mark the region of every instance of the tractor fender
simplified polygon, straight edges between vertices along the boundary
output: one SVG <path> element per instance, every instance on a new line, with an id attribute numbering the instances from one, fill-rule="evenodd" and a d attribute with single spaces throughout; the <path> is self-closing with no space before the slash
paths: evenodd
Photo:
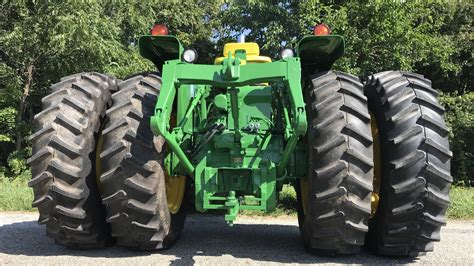
<path id="1" fill-rule="evenodd" d="M 167 35 L 146 35 L 140 37 L 138 42 L 139 50 L 140 55 L 145 58 L 153 62 L 160 72 L 162 71 L 162 68 L 165 61 L 179 59 L 184 49 L 180 42 L 175 36 Z"/>
<path id="2" fill-rule="evenodd" d="M 329 70 L 337 59 L 339 59 L 344 53 L 344 49 L 345 45 L 343 37 L 338 35 L 325 35 L 323 36 L 305 36 L 298 42 L 296 50 L 297 56 L 300 57 L 302 67 L 306 69 L 312 69 L 320 71 L 325 70 Z"/>

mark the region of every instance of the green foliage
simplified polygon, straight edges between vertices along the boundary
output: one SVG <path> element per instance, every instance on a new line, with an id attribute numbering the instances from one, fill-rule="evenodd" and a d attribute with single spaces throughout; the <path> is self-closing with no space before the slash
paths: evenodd
<path id="1" fill-rule="evenodd" d="M 8 107 L 2 108 L 0 105 L 0 166 L 2 166 L 2 162 L 6 162 L 6 159 L 13 148 L 14 142 L 15 119 L 17 112 L 14 107 Z M 1 99 L 1 94 L 0 97 Z"/>
<path id="2" fill-rule="evenodd" d="M 18 178 L 28 178 L 29 174 L 29 168 L 27 165 L 26 161 L 29 156 L 31 156 L 31 147 L 26 149 L 12 152 L 9 156 L 7 160 L 7 163 L 9 167 L 10 171 L 10 176 L 15 176 Z"/>
<path id="3" fill-rule="evenodd" d="M 48 94 L 50 85 L 59 81 L 61 77 L 80 72 L 95 71 L 109 73 L 120 78 L 138 72 L 153 70 L 152 64 L 140 57 L 136 44 L 138 36 L 147 34 L 154 21 L 167 23 L 173 33 L 183 40 L 184 45 L 195 44 L 202 50 L 202 55 L 212 50 L 212 42 L 210 38 L 213 29 L 218 23 L 214 18 L 220 10 L 221 2 L 187 2 L 179 4 L 171 1 L 125 1 L 117 0 L 95 1 L 74 1 L 66 0 L 52 1 L 41 0 L 37 1 L 1 1 L 0 7 L 0 164 L 15 168 L 7 172 L 15 173 L 23 169 L 23 161 L 14 154 L 8 160 L 9 154 L 28 145 L 23 139 L 31 133 L 33 116 L 41 110 L 41 98 Z M 211 54 L 207 56 L 200 56 L 201 60 L 210 60 Z"/>
<path id="4" fill-rule="evenodd" d="M 0 144 L 1 146 L 1 142 L 10 142 L 8 143 L 14 142 L 13 137 L 13 131 L 15 128 L 15 117 L 17 113 L 16 109 L 12 107 L 5 107 L 7 108 L 0 109 Z"/>
<path id="5" fill-rule="evenodd" d="M 235 40 L 238 34 L 246 32 L 248 41 L 257 41 L 261 46 L 262 53 L 275 57 L 283 46 L 295 47 L 298 39 L 310 33 L 315 24 L 323 22 L 330 25 L 334 33 L 344 36 L 346 43 L 346 55 L 336 63 L 335 68 L 358 75 L 363 75 L 390 69 L 403 69 L 417 72 L 432 80 L 434 87 L 446 93 L 443 97 L 447 110 L 447 120 L 451 128 L 451 146 L 454 152 L 453 173 L 456 179 L 467 183 L 472 181 L 472 110 L 464 106 L 473 104 L 471 95 L 473 80 L 473 5 L 466 2 L 399 1 L 357 1 L 353 0 L 335 1 L 322 0 L 202 1 L 169 1 L 153 0 L 149 1 L 127 0 L 82 1 L 62 0 L 53 1 L 39 0 L 24 0 L 20 1 L 1 1 L 0 6 L 0 163 L 7 175 L 26 171 L 19 151 L 30 145 L 24 138 L 31 133 L 33 116 L 41 110 L 41 100 L 49 91 L 49 86 L 64 76 L 83 71 L 96 71 L 109 73 L 121 78 L 134 73 L 153 69 L 153 65 L 139 56 L 137 49 L 137 38 L 148 32 L 154 22 L 167 24 L 171 33 L 179 38 L 185 46 L 192 46 L 198 50 L 200 63 L 210 63 L 214 57 L 220 55 L 224 43 Z"/>
<path id="6" fill-rule="evenodd" d="M 435 65 L 444 72 L 460 70 L 457 66 L 450 61 L 450 55 L 455 50 L 452 41 L 448 38 L 439 34 L 439 30 L 444 24 L 445 19 L 450 15 L 451 9 L 443 9 L 442 4 L 410 1 L 402 3 L 397 1 L 379 2 L 370 2 L 362 5 L 357 1 L 350 1 L 341 7 L 339 12 L 346 14 L 348 24 L 341 24 L 335 21 L 336 26 L 335 31 L 347 37 L 347 55 L 341 63 L 346 69 L 357 74 L 364 75 L 392 69 L 398 69 L 418 72 L 417 66 Z"/>
<path id="7" fill-rule="evenodd" d="M 213 56 L 213 43 L 211 37 L 215 29 L 219 27 L 220 23 L 217 19 L 217 14 L 220 12 L 223 1 L 163 1 L 159 0 L 147 1 L 135 1 L 119 0 L 117 1 L 105 1 L 103 9 L 105 13 L 120 29 L 117 33 L 122 43 L 127 44 L 136 44 L 137 38 L 148 33 L 153 24 L 157 23 L 162 24 L 166 24 L 171 34 L 175 36 L 182 42 L 184 46 L 193 46 L 199 53 L 199 62 L 210 62 Z M 137 57 L 132 56 L 133 62 L 143 61 Z M 130 74 L 141 70 L 128 72 Z M 124 67 L 119 65 L 118 68 Z"/>
<path id="8" fill-rule="evenodd" d="M 450 193 L 450 197 L 451 203 L 447 211 L 447 217 L 454 219 L 474 219 L 474 188 L 458 187 L 452 187 Z"/>
<path id="9" fill-rule="evenodd" d="M 473 21 L 474 17 L 474 5 L 470 4 L 446 4 L 446 9 L 451 10 L 450 15 L 446 16 L 444 25 L 440 29 L 440 33 L 450 39 L 453 44 L 455 49 L 451 57 L 452 62 L 458 66 L 459 71 L 444 73 L 437 70 L 436 67 L 431 67 L 428 65 L 422 70 L 426 76 L 433 80 L 434 86 L 446 92 L 452 92 L 456 91 L 462 94 L 472 91 L 474 68 L 473 64 L 474 55 L 472 52 L 472 45 L 474 41 Z"/>
<path id="10" fill-rule="evenodd" d="M 20 179 L 16 179 L 12 181 L 8 181 L 0 177 L 0 211 L 30 211 L 34 210 L 31 205 L 31 203 L 33 200 L 33 191 L 27 186 L 27 181 Z"/>
<path id="11" fill-rule="evenodd" d="M 282 188 L 278 195 L 276 210 L 274 212 L 267 214 L 260 211 L 250 210 L 240 210 L 240 214 L 255 216 L 253 215 L 262 216 L 272 216 L 274 217 L 288 215 L 295 216 L 297 213 L 297 197 L 296 192 L 293 186 L 288 184 L 284 184 Z"/>
<path id="12" fill-rule="evenodd" d="M 446 122 L 450 129 L 450 147 L 453 153 L 453 157 L 451 162 L 452 172 L 456 182 L 466 185 L 474 186 L 474 176 L 473 172 L 474 166 L 474 92 L 470 92 L 464 95 L 450 94 L 441 95 L 440 100 L 447 112 L 446 115 Z"/>
<path id="13" fill-rule="evenodd" d="M 295 212 L 295 211 L 297 207 L 297 199 L 296 192 L 293 186 L 289 185 L 283 185 L 281 192 L 280 190 L 278 201 L 277 208 L 284 211 L 287 214 Z"/>
<path id="14" fill-rule="evenodd" d="M 230 5 L 220 14 L 219 18 L 225 26 L 222 28 L 220 33 L 221 37 L 218 42 L 218 47 L 222 47 L 224 43 L 235 40 L 241 33 L 247 34 L 246 41 L 254 41 L 260 44 L 262 53 L 276 57 L 282 46 L 291 47 L 295 47 L 298 40 L 302 37 L 311 33 L 311 27 L 330 18 L 332 19 L 335 15 L 335 10 L 329 5 L 320 4 L 315 1 L 303 1 L 292 0 L 288 1 L 238 1 Z"/>
<path id="15" fill-rule="evenodd" d="M 341 35 L 346 39 L 346 56 L 336 64 L 335 68 L 358 75 L 364 75 L 392 69 L 397 69 L 426 72 L 430 78 L 434 70 L 443 80 L 447 80 L 449 75 L 458 74 L 462 66 L 451 56 L 462 48 L 464 53 L 471 50 L 467 44 L 472 38 L 465 41 L 466 45 L 459 47 L 457 39 L 445 30 L 447 23 L 452 23 L 454 14 L 462 13 L 455 22 L 462 25 L 470 25 L 472 20 L 464 19 L 470 11 L 466 4 L 454 4 L 414 1 L 401 2 L 395 1 L 299 1 L 295 0 L 271 1 L 238 1 L 223 12 L 220 17 L 225 26 L 222 31 L 223 37 L 219 43 L 226 42 L 242 32 L 249 32 L 247 39 L 261 44 L 263 52 L 275 56 L 283 45 L 295 47 L 297 42 L 302 36 L 310 34 L 313 25 L 323 22 L 331 26 L 333 33 Z M 460 32 L 469 31 L 470 27 L 464 30 L 455 29 Z"/>

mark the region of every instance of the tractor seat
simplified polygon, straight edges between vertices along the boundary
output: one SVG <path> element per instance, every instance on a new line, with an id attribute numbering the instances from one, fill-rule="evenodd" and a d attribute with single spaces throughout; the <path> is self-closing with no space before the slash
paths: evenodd
<path id="1" fill-rule="evenodd" d="M 243 64 L 250 63 L 267 63 L 272 62 L 271 58 L 266 56 L 260 56 L 259 47 L 257 43 L 250 42 L 246 43 L 228 43 L 224 45 L 223 53 L 224 57 L 217 57 L 214 61 L 215 65 L 221 64 L 227 56 L 229 52 L 232 52 L 232 56 L 235 56 L 235 51 L 240 50 L 246 50 L 246 61 L 240 63 Z"/>

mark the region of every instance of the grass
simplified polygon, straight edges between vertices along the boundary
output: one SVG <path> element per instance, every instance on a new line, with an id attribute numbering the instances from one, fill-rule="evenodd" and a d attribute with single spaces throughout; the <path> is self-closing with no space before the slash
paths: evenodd
<path id="1" fill-rule="evenodd" d="M 29 211 L 36 210 L 30 206 L 33 199 L 33 194 L 31 188 L 28 187 L 26 178 L 18 178 L 12 181 L 5 178 L 0 178 L 0 211 Z M 451 219 L 474 219 L 474 188 L 458 187 L 453 186 L 450 192 L 451 204 L 449 208 L 448 207 L 447 217 Z M 296 193 L 293 187 L 288 185 L 284 185 L 282 190 L 279 195 L 279 200 L 277 204 L 277 208 L 275 212 L 268 214 L 263 213 L 259 211 L 254 211 L 242 210 L 241 214 L 253 216 L 270 216 L 274 217 L 279 216 L 296 216 L 296 210 L 297 204 L 296 197 Z"/>
<path id="2" fill-rule="evenodd" d="M 448 218 L 455 219 L 474 219 L 474 188 L 458 187 L 452 187 L 450 192 L 450 196 L 451 204 L 448 210 L 447 214 Z"/>
<path id="3" fill-rule="evenodd" d="M 30 211 L 34 210 L 31 205 L 33 198 L 33 193 L 31 189 L 27 184 L 27 181 L 20 179 L 16 179 L 12 181 L 2 178 L 0 181 L 0 211 Z"/>

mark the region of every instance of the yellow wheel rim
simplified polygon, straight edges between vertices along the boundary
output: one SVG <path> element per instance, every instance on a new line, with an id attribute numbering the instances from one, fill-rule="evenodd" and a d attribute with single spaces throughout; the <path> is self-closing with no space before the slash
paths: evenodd
<path id="1" fill-rule="evenodd" d="M 374 169 L 373 190 L 371 200 L 371 213 L 373 217 L 376 213 L 379 202 L 379 197 L 381 182 L 381 149 L 380 144 L 379 129 L 374 115 L 371 113 L 371 123 L 373 142 Z"/>
<path id="2" fill-rule="evenodd" d="M 183 200 L 185 191 L 186 183 L 186 176 L 169 176 L 165 170 L 166 192 L 168 206 L 170 213 L 175 214 L 179 211 Z"/>
<path id="3" fill-rule="evenodd" d="M 301 200 L 303 209 L 303 213 L 306 215 L 308 213 L 309 203 L 309 196 L 310 192 L 308 179 L 306 178 L 300 178 L 300 184 Z"/>
<path id="4" fill-rule="evenodd" d="M 175 214 L 179 211 L 183 200 L 186 187 L 186 176 L 169 176 L 166 168 L 165 170 L 165 177 L 166 193 L 168 206 L 170 213 Z M 173 129 L 176 125 L 176 115 L 173 111 L 170 118 L 170 125 Z"/>

